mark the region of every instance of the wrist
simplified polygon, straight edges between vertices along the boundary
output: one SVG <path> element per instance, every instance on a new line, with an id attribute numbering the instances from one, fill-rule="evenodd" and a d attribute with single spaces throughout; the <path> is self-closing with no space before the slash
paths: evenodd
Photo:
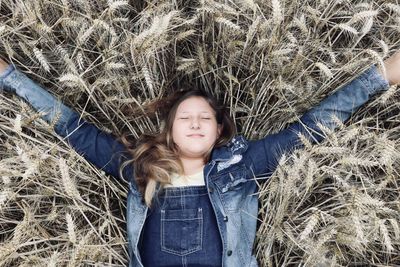
<path id="1" fill-rule="evenodd" d="M 389 84 L 389 85 L 393 85 L 400 84 L 400 70 L 399 72 L 400 66 L 400 50 L 395 53 L 383 62 L 385 64 L 378 66 L 378 71 L 381 75 Z"/>
<path id="2" fill-rule="evenodd" d="M 6 70 L 9 65 L 7 62 L 0 58 L 0 75 Z"/>

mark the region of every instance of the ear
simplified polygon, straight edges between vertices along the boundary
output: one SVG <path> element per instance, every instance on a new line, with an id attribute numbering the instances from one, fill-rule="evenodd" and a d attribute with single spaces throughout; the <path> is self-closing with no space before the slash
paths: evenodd
<path id="1" fill-rule="evenodd" d="M 223 129 L 223 125 L 222 124 L 218 124 L 217 127 L 218 138 L 219 137 L 220 137 L 221 134 Z"/>

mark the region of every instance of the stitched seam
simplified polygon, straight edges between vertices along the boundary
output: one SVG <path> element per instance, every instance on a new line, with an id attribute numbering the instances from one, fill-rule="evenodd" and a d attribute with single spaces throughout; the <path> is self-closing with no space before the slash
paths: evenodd
<path id="1" fill-rule="evenodd" d="M 240 246 L 237 245 L 235 246 L 237 251 L 238 257 L 240 259 L 242 264 L 245 265 L 246 261 L 245 262 L 245 258 L 241 249 L 240 250 Z M 239 230 L 242 230 L 242 227 L 239 228 L 237 224 L 236 224 L 234 220 L 233 223 L 235 226 L 237 230 L 238 228 L 239 232 L 243 232 Z M 242 222 L 240 222 L 241 227 L 242 226 Z"/>
<path id="2" fill-rule="evenodd" d="M 182 259 L 182 266 L 185 267 L 187 266 L 187 260 L 186 256 L 184 256 L 180 259 Z"/>
<path id="3" fill-rule="evenodd" d="M 203 246 L 203 215 L 202 208 L 199 208 L 199 215 L 201 215 L 200 218 L 200 233 L 199 233 L 200 235 L 199 250 L 202 250 Z"/>
<path id="4" fill-rule="evenodd" d="M 203 217 L 202 208 L 199 208 L 197 217 L 193 219 L 166 219 L 165 216 L 165 210 L 161 210 L 161 227 L 160 225 L 161 231 L 161 250 L 178 256 L 185 256 L 191 253 L 198 251 L 202 249 L 202 245 L 203 223 Z M 197 235 L 195 239 L 197 245 L 195 247 L 188 249 L 180 251 L 166 247 L 164 235 L 165 230 L 164 223 L 166 221 L 176 221 L 176 220 L 180 221 L 185 220 L 198 220 L 198 226 Z"/>
<path id="5" fill-rule="evenodd" d="M 203 196 L 208 194 L 206 193 L 202 193 L 204 194 L 195 194 L 183 195 L 185 196 L 192 197 Z M 182 196 L 173 196 L 169 195 L 167 196 L 159 196 L 159 198 L 177 198 Z"/>

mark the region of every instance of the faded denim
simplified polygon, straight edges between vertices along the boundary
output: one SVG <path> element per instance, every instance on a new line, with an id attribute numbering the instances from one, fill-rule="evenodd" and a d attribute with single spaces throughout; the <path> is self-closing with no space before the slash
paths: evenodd
<path id="1" fill-rule="evenodd" d="M 336 125 L 332 119 L 333 114 L 343 122 L 350 118 L 351 114 L 370 99 L 373 95 L 388 88 L 388 84 L 377 71 L 377 67 L 373 66 L 348 84 L 324 100 L 317 106 L 305 113 L 298 122 L 292 124 L 286 129 L 258 140 L 248 141 L 242 136 L 235 137 L 228 145 L 214 149 L 210 161 L 204 166 L 204 177 L 209 199 L 214 211 L 222 244 L 221 266 L 258 266 L 252 251 L 255 238 L 258 207 L 258 189 L 255 179 L 265 180 L 273 173 L 282 155 L 302 146 L 297 133 L 302 133 L 313 142 L 321 141 L 323 137 L 318 127 L 317 122 L 331 129 L 336 129 Z M 61 115 L 55 126 L 56 132 L 67 140 L 71 146 L 99 168 L 116 177 L 120 177 L 119 167 L 122 162 L 130 157 L 122 144 L 114 137 L 99 130 L 95 126 L 80 119 L 79 114 L 62 104 L 23 74 L 16 70 L 11 70 L 0 75 L 0 86 L 4 86 L 6 90 L 14 92 L 29 102 L 34 108 L 48 112 L 44 119 L 51 121 L 57 113 Z M 146 219 L 149 214 L 148 208 L 144 204 L 133 180 L 133 170 L 130 166 L 124 170 L 123 175 L 128 178 L 129 186 L 129 191 L 127 199 L 127 232 L 131 267 L 143 266 L 138 247 L 139 241 Z M 174 250 L 173 246 L 168 246 L 168 249 Z M 191 250 L 197 246 L 190 246 Z"/>

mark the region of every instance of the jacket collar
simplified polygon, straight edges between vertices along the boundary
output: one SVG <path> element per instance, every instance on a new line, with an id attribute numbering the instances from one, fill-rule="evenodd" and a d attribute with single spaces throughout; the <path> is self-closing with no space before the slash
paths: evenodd
<path id="1" fill-rule="evenodd" d="M 218 161 L 226 161 L 232 158 L 234 154 L 235 155 L 239 155 L 242 154 L 246 151 L 248 147 L 248 143 L 246 139 L 241 135 L 238 135 L 233 138 L 227 145 L 220 147 L 214 149 L 212 153 L 211 160 Z"/>

